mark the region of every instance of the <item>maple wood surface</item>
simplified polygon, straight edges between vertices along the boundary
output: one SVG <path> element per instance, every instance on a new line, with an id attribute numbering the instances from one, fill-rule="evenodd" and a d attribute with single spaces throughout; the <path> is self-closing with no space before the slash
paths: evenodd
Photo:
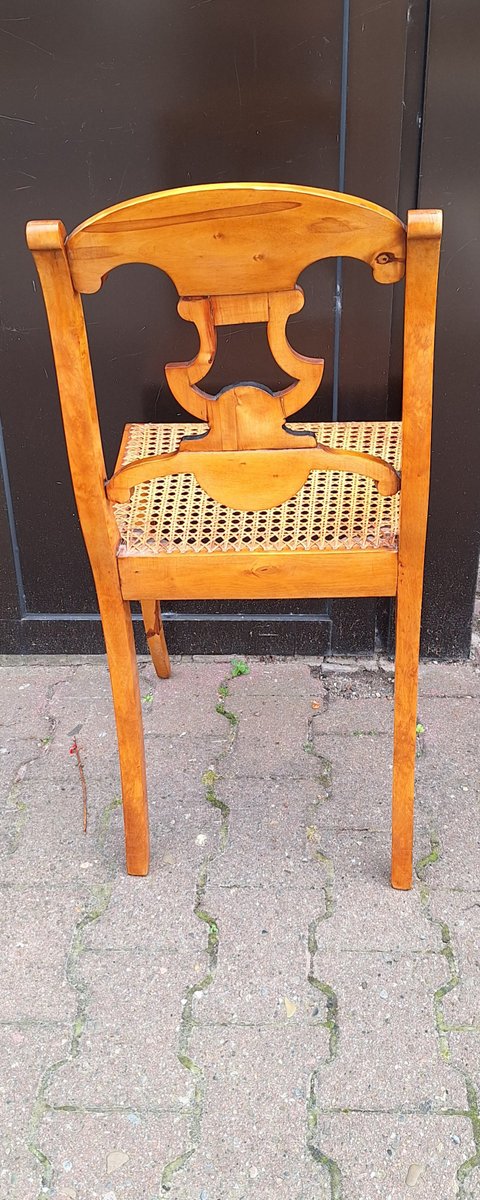
<path id="1" fill-rule="evenodd" d="M 281 291 L 293 288 L 302 270 L 318 259 L 345 254 L 368 262 L 378 283 L 393 283 L 403 276 L 405 263 L 405 226 L 390 212 L 364 199 L 313 188 L 279 184 L 233 183 L 176 189 L 132 199 L 102 211 L 78 226 L 67 239 L 67 250 L 74 286 L 80 292 L 97 291 L 109 270 L 126 262 L 143 262 L 158 266 L 168 274 L 182 297 L 242 294 L 270 290 Z"/>
<path id="2" fill-rule="evenodd" d="M 380 492 L 385 495 L 395 495 L 401 484 L 394 468 L 380 458 L 365 453 L 331 448 L 318 445 L 310 448 L 305 447 L 298 449 L 238 451 L 205 451 L 181 448 L 173 453 L 143 458 L 122 467 L 106 485 L 107 496 L 114 502 L 128 501 L 131 488 L 140 483 L 167 475 L 191 472 L 205 492 L 219 502 L 237 510 L 252 511 L 275 507 L 293 496 L 304 484 L 311 470 L 342 470 L 357 473 L 375 480 Z M 292 444 L 298 439 L 292 434 Z"/>
<path id="3" fill-rule="evenodd" d="M 160 593 L 164 599 L 276 599 L 350 596 L 395 595 L 397 582 L 397 553 L 390 550 L 364 550 L 272 552 L 238 552 L 234 554 L 200 555 L 194 554 L 124 557 L 118 559 L 122 595 L 128 600 L 144 597 L 153 599 Z"/>

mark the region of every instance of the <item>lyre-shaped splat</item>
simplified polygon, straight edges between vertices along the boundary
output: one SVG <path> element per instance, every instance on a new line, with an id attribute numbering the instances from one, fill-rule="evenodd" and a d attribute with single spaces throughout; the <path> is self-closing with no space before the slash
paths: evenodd
<path id="1" fill-rule="evenodd" d="M 177 400 L 189 412 L 210 425 L 209 432 L 200 440 L 184 441 L 181 449 L 229 450 L 278 449 L 314 445 L 313 435 L 297 435 L 284 428 L 286 418 L 304 406 L 315 394 L 323 376 L 324 360 L 301 356 L 290 345 L 286 336 L 286 324 L 289 316 L 303 308 L 304 295 L 300 287 L 291 290 L 238 296 L 218 296 L 181 299 L 178 306 L 179 314 L 196 325 L 200 340 L 198 355 L 191 362 L 168 364 L 165 369 L 168 383 Z M 278 365 L 296 381 L 275 394 L 252 384 L 241 384 L 224 390 L 214 398 L 195 386 L 208 372 L 214 360 L 217 346 L 217 326 L 245 322 L 265 322 L 270 349 Z"/>
<path id="2" fill-rule="evenodd" d="M 215 500 L 236 509 L 253 510 L 272 507 L 286 501 L 304 485 L 311 470 L 343 470 L 357 472 L 374 479 L 380 492 L 387 496 L 398 491 L 399 480 L 393 467 L 376 456 L 316 444 L 315 434 L 287 428 L 285 421 L 313 397 L 323 377 L 324 361 L 299 355 L 289 343 L 285 332 L 288 317 L 303 308 L 304 296 L 300 286 L 289 290 L 238 295 L 182 298 L 178 305 L 179 315 L 195 324 L 200 338 L 200 346 L 196 357 L 188 362 L 168 364 L 165 369 L 170 388 L 182 407 L 209 425 L 208 432 L 183 439 L 175 453 L 150 457 L 122 466 L 107 484 L 107 494 L 114 503 L 127 501 L 132 485 L 165 475 L 192 472 L 200 486 Z M 274 393 L 250 383 L 242 383 L 223 390 L 214 398 L 196 386 L 207 374 L 214 360 L 217 346 L 217 326 L 247 322 L 265 322 L 271 351 L 278 365 L 295 380 L 292 384 Z"/>

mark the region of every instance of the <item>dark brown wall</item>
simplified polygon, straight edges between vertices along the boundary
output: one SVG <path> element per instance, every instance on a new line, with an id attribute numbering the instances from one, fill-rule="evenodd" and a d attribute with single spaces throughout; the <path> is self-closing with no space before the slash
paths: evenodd
<path id="1" fill-rule="evenodd" d="M 141 0 L 134 6 L 122 0 L 46 0 L 41 6 L 30 0 L 1 24 L 0 43 L 5 97 L 2 146 L 7 237 L 2 248 L 3 422 L 6 500 L 0 508 L 0 551 L 4 564 L 2 610 L 5 649 L 88 651 L 102 648 L 94 591 L 79 530 L 69 481 L 46 323 L 33 265 L 22 238 L 25 221 L 30 217 L 60 216 L 69 229 L 90 213 L 129 196 L 166 187 L 230 179 L 292 181 L 353 191 L 401 212 L 416 202 L 427 24 L 427 0 L 368 6 L 363 0 L 198 0 Z M 330 261 L 311 267 L 302 280 L 308 300 L 291 336 L 300 352 L 324 355 L 327 370 L 313 411 L 322 417 L 378 416 L 399 411 L 399 331 L 392 289 L 377 288 L 361 264 Z M 193 354 L 195 335 L 176 315 L 174 289 L 166 277 L 147 267 L 128 267 L 112 274 L 103 292 L 85 301 L 107 460 L 111 468 L 125 420 L 173 419 L 182 413 L 168 393 L 163 375 L 163 362 Z M 382 630 L 388 630 L 388 613 L 371 601 L 303 602 L 289 605 L 179 604 L 168 625 L 172 649 L 277 652 L 372 649 L 378 614 Z M 448 497 L 455 492 L 452 470 L 445 497 L 443 465 L 453 383 L 450 356 L 440 351 L 426 622 L 428 651 L 442 654 L 466 652 L 477 536 L 472 527 L 472 488 L 463 487 L 461 551 L 453 515 L 447 532 L 450 570 L 448 623 L 442 615 L 444 565 L 439 573 L 439 543 Z M 442 91 L 442 0 L 434 0 L 423 161 L 431 204 L 445 203 L 441 164 L 448 150 L 438 135 L 437 91 Z M 273 387 L 280 381 L 254 328 L 225 331 L 211 387 L 248 375 Z M 471 392 L 464 391 L 459 457 L 464 453 Z M 441 300 L 444 327 L 456 304 L 447 287 Z M 455 269 L 464 287 L 472 280 L 461 254 Z M 463 101 L 458 97 L 450 125 L 458 133 Z M 453 585 L 461 565 L 466 581 L 462 598 Z M 471 108 L 476 78 L 472 57 L 468 101 Z M 459 150 L 450 169 L 457 197 Z M 462 309 L 459 305 L 455 339 L 461 345 Z M 462 379 L 466 389 L 470 371 L 464 364 Z"/>
<path id="2" fill-rule="evenodd" d="M 430 655 L 462 656 L 469 651 L 480 536 L 480 373 L 478 295 L 480 276 L 480 15 L 478 0 L 463 0 L 454 6 L 447 0 L 434 0 L 431 15 L 423 142 L 419 183 L 419 204 L 426 207 L 436 205 L 438 195 L 444 210 L 444 233 L 440 275 L 436 359 L 431 498 L 424 599 L 423 648 Z"/>

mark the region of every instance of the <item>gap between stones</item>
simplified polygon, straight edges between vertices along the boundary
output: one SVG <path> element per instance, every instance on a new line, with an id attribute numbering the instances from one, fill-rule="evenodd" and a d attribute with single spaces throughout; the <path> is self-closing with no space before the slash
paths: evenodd
<path id="1" fill-rule="evenodd" d="M 213 764 L 202 776 L 205 801 L 220 813 L 220 826 L 218 838 L 218 849 L 206 855 L 201 865 L 196 885 L 193 911 L 196 917 L 208 927 L 206 952 L 207 969 L 203 978 L 187 987 L 183 997 L 177 1056 L 181 1064 L 190 1074 L 193 1084 L 193 1097 L 190 1109 L 188 1130 L 190 1143 L 182 1153 L 165 1165 L 161 1178 L 161 1194 L 169 1192 L 176 1177 L 195 1153 L 200 1143 L 205 1091 L 204 1071 L 194 1060 L 190 1052 L 191 1035 L 196 1024 L 193 1011 L 195 999 L 213 984 L 217 970 L 219 939 L 219 929 L 216 919 L 207 909 L 205 901 L 210 865 L 219 855 L 223 854 L 228 844 L 230 807 L 217 796 L 216 787 L 220 774 L 221 765 L 231 752 L 236 739 L 238 727 L 238 719 L 235 713 L 226 708 L 225 702 L 229 695 L 229 683 L 234 676 L 232 667 L 231 673 L 219 684 L 216 710 L 229 723 L 229 733 L 226 748 L 217 755 Z"/>
<path id="2" fill-rule="evenodd" d="M 307 977 L 308 984 L 325 998 L 326 1010 L 326 1027 L 329 1033 L 329 1056 L 311 1073 L 307 1099 L 307 1115 L 306 1144 L 313 1161 L 327 1172 L 330 1189 L 331 1200 L 342 1200 L 343 1190 L 342 1173 L 338 1163 L 324 1152 L 318 1144 L 320 1108 L 318 1102 L 319 1078 L 322 1067 L 333 1062 L 338 1052 L 339 1030 L 337 996 L 332 986 L 315 974 L 315 958 L 318 948 L 316 932 L 322 922 L 331 918 L 334 912 L 334 890 L 335 878 L 333 861 L 321 849 L 317 818 L 318 810 L 323 800 L 331 797 L 333 782 L 333 767 L 331 761 L 318 753 L 315 748 L 313 732 L 314 714 L 311 713 L 307 723 L 307 738 L 304 747 L 305 752 L 315 756 L 319 764 L 319 780 L 321 795 L 308 809 L 306 837 L 314 859 L 325 868 L 325 881 L 322 888 L 324 899 L 324 911 L 310 922 L 308 933 L 308 945 L 309 961 Z"/>
<path id="3" fill-rule="evenodd" d="M 450 931 L 447 923 L 433 916 L 430 905 L 430 892 L 426 881 L 428 868 L 438 865 L 441 860 L 441 843 L 436 831 L 430 833 L 430 852 L 416 863 L 416 873 L 420 883 L 420 901 L 423 914 L 432 927 L 439 930 L 442 944 L 441 954 L 445 959 L 450 976 L 446 982 L 435 990 L 433 998 L 434 1016 L 440 1055 L 464 1081 L 468 1108 L 458 1114 L 470 1120 L 475 1151 L 457 1168 L 457 1200 L 468 1200 L 466 1185 L 470 1175 L 480 1167 L 480 1116 L 477 1092 L 473 1082 L 466 1071 L 460 1064 L 453 1061 L 449 1041 L 449 1034 L 454 1031 L 454 1027 L 446 1023 L 443 1003 L 445 996 L 457 988 L 461 980 L 459 969 Z"/>
<path id="4" fill-rule="evenodd" d="M 74 927 L 72 939 L 66 960 L 65 973 L 67 981 L 72 989 L 76 1002 L 69 1047 L 67 1053 L 47 1066 L 42 1073 L 40 1079 L 30 1117 L 28 1132 L 28 1149 L 41 1168 L 41 1182 L 37 1200 L 44 1200 L 45 1194 L 50 1194 L 55 1181 L 55 1170 L 52 1162 L 40 1146 L 40 1128 L 46 1111 L 78 1111 L 72 1106 L 62 1106 L 50 1105 L 47 1100 L 47 1093 L 56 1072 L 79 1055 L 81 1039 L 87 1022 L 88 1002 L 88 989 L 80 974 L 80 963 L 86 948 L 85 930 L 100 919 L 107 910 L 112 894 L 114 883 L 112 878 L 93 887 L 82 914 Z M 104 806 L 99 818 L 97 830 L 97 842 L 101 851 L 103 851 L 113 811 L 122 804 L 120 798 L 113 798 Z"/>
<path id="5" fill-rule="evenodd" d="M 24 780 L 27 768 L 30 764 L 37 761 L 47 752 L 56 734 L 57 720 L 50 711 L 50 705 L 54 697 L 57 688 L 66 683 L 68 679 L 59 679 L 48 685 L 46 689 L 44 706 L 40 719 L 46 719 L 48 731 L 46 736 L 39 739 L 33 735 L 12 740 L 20 741 L 33 742 L 36 748 L 32 753 L 24 758 L 17 768 L 8 792 L 6 804 L 6 810 L 12 809 L 14 815 L 12 831 L 9 836 L 9 843 L 8 852 L 12 857 L 19 848 L 26 823 L 30 814 L 29 805 L 24 801 L 17 798 L 19 789 Z M 72 674 L 75 675 L 79 667 L 75 667 Z M 5 729 L 11 728 L 5 725 Z"/>

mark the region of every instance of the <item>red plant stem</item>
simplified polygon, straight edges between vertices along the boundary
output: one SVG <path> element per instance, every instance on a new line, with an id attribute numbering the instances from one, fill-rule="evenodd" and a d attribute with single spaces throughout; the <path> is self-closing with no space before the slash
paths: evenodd
<path id="1" fill-rule="evenodd" d="M 70 751 L 70 753 L 75 755 L 80 776 L 82 790 L 83 804 L 83 830 L 85 834 L 87 831 L 87 791 L 83 765 L 81 761 L 79 748 L 75 736 Z"/>

